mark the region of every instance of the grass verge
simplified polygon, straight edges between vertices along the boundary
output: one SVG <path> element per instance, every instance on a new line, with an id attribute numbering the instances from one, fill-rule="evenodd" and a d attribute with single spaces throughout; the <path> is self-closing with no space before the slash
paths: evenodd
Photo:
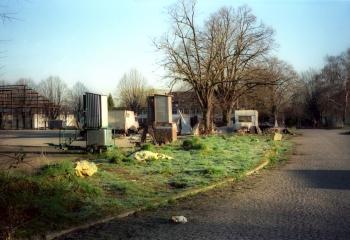
<path id="1" fill-rule="evenodd" d="M 270 162 L 275 163 L 285 159 L 286 153 L 291 147 L 291 143 L 287 141 L 277 142 L 272 141 L 270 136 L 222 136 L 197 137 L 161 146 L 145 146 L 144 149 L 153 151 L 171 156 L 173 159 L 169 160 L 163 159 L 138 162 L 132 159 L 129 154 L 116 149 L 111 149 L 97 160 L 98 172 L 91 177 L 82 178 L 75 176 L 74 163 L 68 161 L 46 166 L 35 174 L 30 176 L 13 173 L 0 173 L 0 212 L 5 214 L 0 219 L 1 230 L 8 236 L 14 235 L 25 237 L 30 235 L 63 229 L 83 222 L 95 220 L 107 215 L 117 214 L 132 209 L 152 205 L 157 202 L 161 202 L 185 191 L 210 185 L 228 178 L 241 178 L 244 173 L 258 165 L 262 158 L 269 152 Z"/>

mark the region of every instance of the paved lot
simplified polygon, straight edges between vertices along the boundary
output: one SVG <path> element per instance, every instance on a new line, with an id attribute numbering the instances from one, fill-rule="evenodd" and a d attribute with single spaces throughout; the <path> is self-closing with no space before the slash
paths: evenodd
<path id="1" fill-rule="evenodd" d="M 43 165 L 57 162 L 63 159 L 68 159 L 75 160 L 86 159 L 87 157 L 84 150 L 86 145 L 85 140 L 75 141 L 71 145 L 76 148 L 73 150 L 66 151 L 58 148 L 60 132 L 59 130 L 0 130 L 0 170 L 6 169 L 16 161 L 13 159 L 14 153 L 21 152 L 26 153 L 25 164 L 21 164 L 17 169 L 29 172 L 34 171 Z M 123 137 L 115 138 L 114 141 L 115 145 L 119 147 L 133 147 L 132 139 L 137 137 L 135 136 L 131 137 Z M 78 133 L 74 130 L 64 130 L 64 137 L 73 137 Z"/>
<path id="2" fill-rule="evenodd" d="M 39 152 L 43 151 L 48 153 L 53 152 L 57 153 L 58 152 L 54 147 L 50 147 L 50 145 L 58 145 L 60 142 L 60 130 L 0 130 L 0 152 L 16 152 L 20 151 L 31 152 Z M 132 139 L 137 137 L 136 135 L 131 137 L 119 137 L 114 139 L 114 144 L 119 147 L 133 147 Z M 64 138 L 74 137 L 76 134 L 80 134 L 75 130 L 66 130 L 61 132 L 61 136 L 64 136 Z M 84 148 L 86 147 L 85 140 L 78 141 L 73 141 L 72 146 Z"/>
<path id="3" fill-rule="evenodd" d="M 59 140 L 60 132 L 59 130 L 0 130 L 0 146 L 11 146 L 34 147 L 45 147 L 49 144 L 59 144 Z M 75 130 L 64 130 L 64 136 L 69 137 L 73 137 L 75 133 Z"/>
<path id="4" fill-rule="evenodd" d="M 120 220 L 113 221 L 62 237 L 61 239 L 200 239 L 331 239 L 350 239 L 350 135 L 343 135 L 340 130 L 303 130 L 304 137 L 296 137 L 297 149 L 289 162 L 283 166 L 276 169 L 265 170 L 259 174 L 248 178 L 242 182 L 190 198 L 167 207 L 145 212 Z M 172 224 L 167 220 L 173 215 L 185 215 L 190 223 L 177 225 Z"/>

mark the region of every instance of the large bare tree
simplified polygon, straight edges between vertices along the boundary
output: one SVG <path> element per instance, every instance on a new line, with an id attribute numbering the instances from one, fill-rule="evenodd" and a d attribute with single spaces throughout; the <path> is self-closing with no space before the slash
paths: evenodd
<path id="1" fill-rule="evenodd" d="M 220 44 L 220 54 L 216 62 L 218 66 L 215 69 L 220 71 L 220 80 L 216 87 L 214 92 L 216 98 L 219 102 L 222 109 L 224 123 L 226 124 L 230 121 L 232 110 L 237 100 L 243 95 L 250 91 L 257 86 L 269 83 L 269 79 L 262 78 L 261 71 L 261 62 L 265 61 L 266 56 L 274 45 L 273 30 L 263 24 L 258 22 L 250 8 L 243 6 L 236 9 L 224 7 L 212 15 L 208 23 L 210 29 L 217 36 L 224 40 L 218 41 Z"/>
<path id="2" fill-rule="evenodd" d="M 133 68 L 130 72 L 124 74 L 122 78 L 121 78 L 117 87 L 117 93 L 119 101 L 119 105 L 127 108 L 135 112 L 139 112 L 141 108 L 146 105 L 146 100 L 148 92 L 147 87 L 147 81 L 140 72 Z"/>
<path id="3" fill-rule="evenodd" d="M 63 80 L 56 76 L 51 76 L 41 81 L 38 86 L 38 91 L 45 97 L 49 100 L 51 104 L 47 107 L 47 111 L 46 113 L 48 118 L 53 120 L 58 118 L 62 111 L 62 108 L 64 104 L 67 100 L 69 95 L 69 90 L 67 86 Z"/>
<path id="4" fill-rule="evenodd" d="M 196 95 L 202 111 L 205 130 L 208 134 L 212 129 L 212 124 L 213 102 L 214 90 L 222 70 L 216 63 L 219 56 L 221 43 L 224 39 L 217 34 L 210 24 L 206 24 L 202 26 L 197 25 L 196 20 L 196 1 L 179 1 L 176 5 L 169 9 L 169 14 L 172 25 L 171 32 L 163 37 L 161 40 L 156 43 L 156 47 L 163 52 L 164 56 L 163 65 L 168 73 L 167 77 L 171 80 L 171 84 L 175 84 L 182 81 L 192 88 Z"/>

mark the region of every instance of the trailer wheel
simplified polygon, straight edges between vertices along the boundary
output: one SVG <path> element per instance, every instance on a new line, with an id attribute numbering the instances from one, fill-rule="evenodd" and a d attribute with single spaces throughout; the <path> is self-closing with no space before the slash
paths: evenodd
<path id="1" fill-rule="evenodd" d="M 97 153 L 101 154 L 103 151 L 102 147 L 97 147 L 96 152 Z"/>
<path id="2" fill-rule="evenodd" d="M 92 146 L 87 146 L 86 148 L 86 152 L 93 154 L 94 152 L 94 150 Z"/>

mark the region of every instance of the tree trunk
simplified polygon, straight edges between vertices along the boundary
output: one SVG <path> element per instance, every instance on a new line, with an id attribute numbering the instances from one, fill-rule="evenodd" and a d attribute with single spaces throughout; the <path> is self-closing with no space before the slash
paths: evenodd
<path id="1" fill-rule="evenodd" d="M 347 116 L 348 100 L 349 92 L 347 89 L 345 96 L 344 112 L 343 115 L 344 113 L 343 118 L 343 123 L 346 124 L 347 124 Z"/>
<path id="2" fill-rule="evenodd" d="M 233 123 L 230 122 L 232 122 L 231 118 L 232 112 L 232 108 L 230 107 L 226 107 L 228 108 L 223 108 L 222 111 L 222 116 L 223 124 L 226 126 L 228 126 Z"/>
<path id="3" fill-rule="evenodd" d="M 274 112 L 274 127 L 277 128 L 278 128 L 278 113 L 276 109 Z"/>
<path id="4" fill-rule="evenodd" d="M 212 133 L 213 122 L 212 117 L 212 108 L 211 104 L 208 104 L 206 107 L 206 109 L 203 109 L 203 118 L 204 128 L 205 134 L 209 134 Z"/>

